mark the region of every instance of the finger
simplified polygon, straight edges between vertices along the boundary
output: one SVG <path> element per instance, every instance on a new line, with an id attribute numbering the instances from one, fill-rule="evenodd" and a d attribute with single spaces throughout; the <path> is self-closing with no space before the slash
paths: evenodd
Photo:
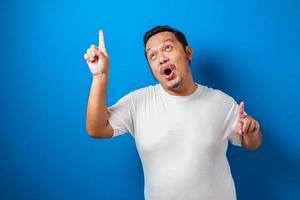
<path id="1" fill-rule="evenodd" d="M 96 49 L 93 49 L 93 51 L 96 57 L 97 55 L 99 57 L 101 53 L 101 52 L 98 48 L 94 48 Z"/>
<path id="2" fill-rule="evenodd" d="M 243 101 L 242 101 L 239 106 L 239 116 L 241 117 L 238 117 L 243 119 L 244 117 L 245 109 L 245 105 Z"/>
<path id="3" fill-rule="evenodd" d="M 99 52 L 98 48 L 91 48 L 90 50 L 92 57 L 96 58 L 95 57 L 99 54 Z"/>
<path id="4" fill-rule="evenodd" d="M 86 53 L 91 56 L 91 49 L 89 49 L 91 48 L 87 49 Z"/>
<path id="5" fill-rule="evenodd" d="M 257 120 L 256 123 L 256 130 L 260 130 L 261 129 L 260 126 L 259 122 Z"/>
<path id="6" fill-rule="evenodd" d="M 259 122 L 256 121 L 255 128 L 253 132 L 260 131 L 260 126 Z"/>
<path id="7" fill-rule="evenodd" d="M 256 123 L 257 125 L 256 120 L 252 120 L 252 122 L 250 124 L 249 131 L 248 129 L 249 133 L 253 133 L 255 131 L 256 125 Z"/>
<path id="8" fill-rule="evenodd" d="M 97 46 L 93 44 L 89 47 L 92 49 L 96 49 L 97 47 Z"/>
<path id="9" fill-rule="evenodd" d="M 87 53 L 90 57 L 95 58 L 96 56 L 96 49 L 92 48 L 88 49 Z"/>
<path id="10" fill-rule="evenodd" d="M 85 58 L 87 62 L 93 62 L 94 60 L 93 56 L 92 58 L 87 52 L 85 55 L 84 53 L 84 58 Z"/>
<path id="11" fill-rule="evenodd" d="M 84 55 L 84 59 L 87 60 L 88 60 L 88 56 L 86 52 Z"/>
<path id="12" fill-rule="evenodd" d="M 105 60 L 106 59 L 106 55 L 101 51 L 99 50 L 98 54 L 99 60 Z"/>
<path id="13" fill-rule="evenodd" d="M 106 53 L 106 49 L 105 45 L 104 34 L 102 30 L 100 30 L 99 33 L 99 47 L 100 51 L 102 51 L 105 55 Z"/>
<path id="14" fill-rule="evenodd" d="M 243 127 L 242 130 L 243 128 L 243 133 L 248 133 L 248 132 L 250 125 L 251 121 L 247 116 L 244 121 Z"/>

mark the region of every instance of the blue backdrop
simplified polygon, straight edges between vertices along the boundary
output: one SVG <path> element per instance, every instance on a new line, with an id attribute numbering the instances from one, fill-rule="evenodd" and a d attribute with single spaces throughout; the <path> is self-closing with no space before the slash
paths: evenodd
<path id="1" fill-rule="evenodd" d="M 191 0 L 181 1 L 177 0 L 171 1 L 153 0 L 105 1 L 87 0 L 83 1 L 33 0 L 12 0 L 0 2 L 1 28 L 0 34 L 1 46 L 0 88 L 1 92 L 0 137 L 0 200 L 71 199 L 99 199 L 103 200 L 136 199 L 143 199 L 143 172 L 134 141 L 129 134 L 112 139 L 96 140 L 89 137 L 85 129 L 85 119 L 87 100 L 92 77 L 82 55 L 92 43 L 98 43 L 98 29 L 104 29 L 106 44 L 111 62 L 111 68 L 108 97 L 108 105 L 113 104 L 122 96 L 135 89 L 155 83 L 144 56 L 142 38 L 145 31 L 159 24 L 163 25 L 168 24 L 183 31 L 194 50 L 192 65 L 195 80 L 201 84 L 220 89 L 232 96 L 239 102 L 244 99 L 247 112 L 259 120 L 264 131 L 264 143 L 258 151 L 252 152 L 230 146 L 228 154 L 239 200 L 266 199 L 300 199 L 300 181 L 299 118 L 300 86 L 299 82 L 300 68 L 300 2 L 296 0 L 239 1 L 235 0 L 224 1 L 220 0 L 202 1 Z"/>

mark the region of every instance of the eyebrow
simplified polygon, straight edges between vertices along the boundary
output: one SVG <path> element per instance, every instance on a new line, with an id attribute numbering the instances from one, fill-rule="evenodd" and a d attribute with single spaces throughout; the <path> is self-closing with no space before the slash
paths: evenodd
<path id="1" fill-rule="evenodd" d="M 175 43 L 175 40 L 171 38 L 168 38 L 164 40 L 163 43 L 170 41 L 171 42 Z M 146 48 L 146 52 L 147 52 L 152 48 L 148 48 L 147 50 Z"/>

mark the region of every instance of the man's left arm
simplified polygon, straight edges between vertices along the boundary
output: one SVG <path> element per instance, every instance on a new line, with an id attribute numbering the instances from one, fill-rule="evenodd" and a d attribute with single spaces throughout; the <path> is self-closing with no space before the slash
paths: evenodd
<path id="1" fill-rule="evenodd" d="M 255 150 L 261 145 L 262 141 L 262 130 L 261 130 L 259 122 L 250 116 L 245 114 L 244 109 L 245 111 L 244 106 L 245 108 L 244 102 L 241 102 L 239 108 L 239 112 L 238 121 L 236 125 L 235 130 L 237 132 L 241 135 L 242 139 L 242 146 L 247 149 L 250 150 Z"/>

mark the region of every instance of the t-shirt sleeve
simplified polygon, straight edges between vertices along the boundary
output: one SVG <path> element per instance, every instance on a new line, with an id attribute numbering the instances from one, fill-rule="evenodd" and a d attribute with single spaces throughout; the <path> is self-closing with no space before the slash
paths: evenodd
<path id="1" fill-rule="evenodd" d="M 109 107 L 108 108 L 108 120 L 114 131 L 113 137 L 121 135 L 128 132 L 133 136 L 134 136 L 133 118 L 132 101 L 131 93 L 123 97 L 115 104 Z"/>
<path id="2" fill-rule="evenodd" d="M 228 127 L 227 125 L 226 135 L 227 135 L 229 140 L 231 143 L 232 144 L 236 146 L 242 146 L 242 140 L 241 135 L 236 132 L 235 131 L 235 127 L 237 123 L 238 119 L 239 110 L 239 106 L 234 99 L 232 99 L 231 106 L 231 107 L 228 113 L 226 121 L 227 121 Z"/>

